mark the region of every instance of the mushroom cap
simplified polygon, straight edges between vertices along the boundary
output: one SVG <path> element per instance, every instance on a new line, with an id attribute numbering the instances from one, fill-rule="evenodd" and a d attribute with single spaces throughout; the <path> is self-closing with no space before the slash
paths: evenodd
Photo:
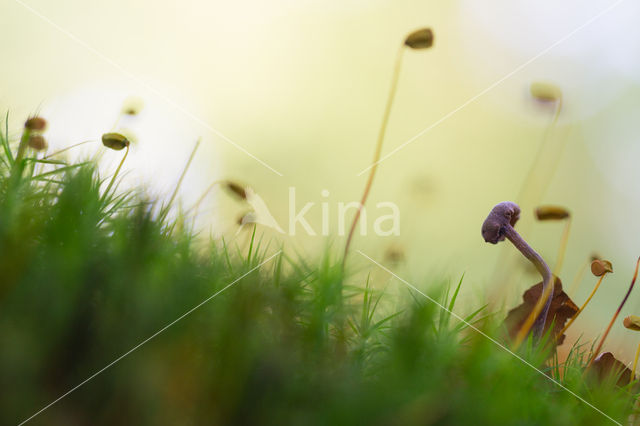
<path id="1" fill-rule="evenodd" d="M 520 217 L 520 209 L 518 205 L 512 202 L 506 201 L 500 203 L 493 207 L 493 208 L 485 220 L 482 226 L 481 232 L 485 242 L 495 244 L 505 239 L 505 230 L 506 226 L 514 226 Z"/>

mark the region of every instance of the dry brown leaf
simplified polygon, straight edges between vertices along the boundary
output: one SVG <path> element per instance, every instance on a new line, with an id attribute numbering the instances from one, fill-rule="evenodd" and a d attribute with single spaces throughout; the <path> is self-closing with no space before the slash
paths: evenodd
<path id="1" fill-rule="evenodd" d="M 554 291 L 552 301 L 548 313 L 544 329 L 545 334 L 553 322 L 554 326 L 552 335 L 555 339 L 556 344 L 559 345 L 563 343 L 565 335 L 557 336 L 563 328 L 566 322 L 570 319 L 580 310 L 562 289 L 562 284 L 560 279 L 555 276 Z M 511 339 L 515 338 L 518 332 L 538 301 L 542 294 L 542 282 L 539 282 L 525 291 L 523 295 L 523 303 L 515 308 L 509 311 L 507 316 L 504 322 L 507 327 L 509 335 Z"/>
<path id="2" fill-rule="evenodd" d="M 617 382 L 617 385 L 623 387 L 629 384 L 632 373 L 630 369 L 625 366 L 625 364 L 615 358 L 611 352 L 604 352 L 597 357 L 593 362 L 591 369 L 599 381 L 602 381 L 611 375 L 619 375 Z"/>

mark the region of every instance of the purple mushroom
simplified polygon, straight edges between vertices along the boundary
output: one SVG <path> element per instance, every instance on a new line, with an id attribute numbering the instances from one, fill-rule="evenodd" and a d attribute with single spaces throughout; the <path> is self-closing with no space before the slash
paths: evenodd
<path id="1" fill-rule="evenodd" d="M 492 209 L 482 226 L 482 235 L 485 241 L 492 244 L 496 244 L 507 239 L 531 262 L 542 276 L 543 284 L 542 298 L 549 292 L 546 302 L 541 312 L 534 322 L 533 327 L 534 337 L 538 339 L 542 336 L 549 308 L 553 297 L 552 278 L 552 274 L 548 266 L 539 254 L 533 250 L 514 228 L 516 223 L 520 217 L 520 209 L 518 205 L 512 202 L 501 202 Z"/>

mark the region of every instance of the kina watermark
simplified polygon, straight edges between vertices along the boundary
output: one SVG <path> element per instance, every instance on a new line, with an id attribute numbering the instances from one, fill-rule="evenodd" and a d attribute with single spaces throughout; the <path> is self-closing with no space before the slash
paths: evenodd
<path id="1" fill-rule="evenodd" d="M 250 188 L 246 188 L 246 201 L 253 209 L 240 219 L 241 230 L 244 225 L 257 224 L 273 229 L 280 233 L 294 236 L 302 234 L 312 236 L 346 235 L 348 227 L 361 204 L 356 201 L 345 202 L 341 201 L 336 203 L 329 200 L 330 192 L 326 189 L 321 191 L 321 200 L 309 201 L 301 201 L 295 187 L 288 187 L 288 218 L 284 227 L 279 224 L 284 223 L 275 219 L 264 200 Z M 359 223 L 360 235 L 365 236 L 371 234 L 383 237 L 400 235 L 400 209 L 395 203 L 388 201 L 381 201 L 372 206 L 362 206 Z M 317 217 L 319 213 L 320 217 L 319 224 L 312 225 L 309 216 Z"/>

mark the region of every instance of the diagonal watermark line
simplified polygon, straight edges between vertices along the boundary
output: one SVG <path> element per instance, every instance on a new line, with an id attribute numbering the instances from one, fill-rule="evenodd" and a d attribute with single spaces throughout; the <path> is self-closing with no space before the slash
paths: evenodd
<path id="1" fill-rule="evenodd" d="M 283 252 L 280 250 L 256 266 L 245 273 L 223 288 L 207 298 L 147 338 L 117 358 L 59 397 L 26 419 L 21 422 L 18 426 L 25 424 L 79 388 L 127 356 L 178 322 L 235 284 L 270 261 Z"/>
<path id="2" fill-rule="evenodd" d="M 555 384 L 611 421 L 620 426 L 623 425 L 565 386 L 555 379 L 549 376 L 532 364 L 517 354 L 512 351 L 501 343 L 484 332 L 455 313 L 402 278 L 378 262 L 359 250 L 355 250 L 361 255 L 373 263 L 380 268 L 388 273 L 407 286 L 420 294 L 436 305 L 450 314 L 470 328 L 489 340 L 500 348 L 514 357 L 526 365 L 530 367 Z"/>
<path id="3" fill-rule="evenodd" d="M 187 109 L 139 78 L 119 64 L 86 42 L 80 39 L 72 33 L 59 25 L 32 7 L 21 0 L 14 1 L 48 24 L 97 56 L 117 69 L 129 78 L 173 107 L 220 138 L 233 146 L 255 160 L 274 173 L 282 177 L 281 173 L 216 129 Z"/>
<path id="4" fill-rule="evenodd" d="M 424 129 L 385 155 L 377 161 L 360 171 L 356 176 L 360 176 L 375 166 L 381 163 L 421 137 L 460 111 L 511 77 L 536 60 L 567 40 L 586 27 L 612 10 L 626 0 L 617 0 L 609 6 L 552 44 L 499 79 L 446 114 L 435 122 Z"/>

